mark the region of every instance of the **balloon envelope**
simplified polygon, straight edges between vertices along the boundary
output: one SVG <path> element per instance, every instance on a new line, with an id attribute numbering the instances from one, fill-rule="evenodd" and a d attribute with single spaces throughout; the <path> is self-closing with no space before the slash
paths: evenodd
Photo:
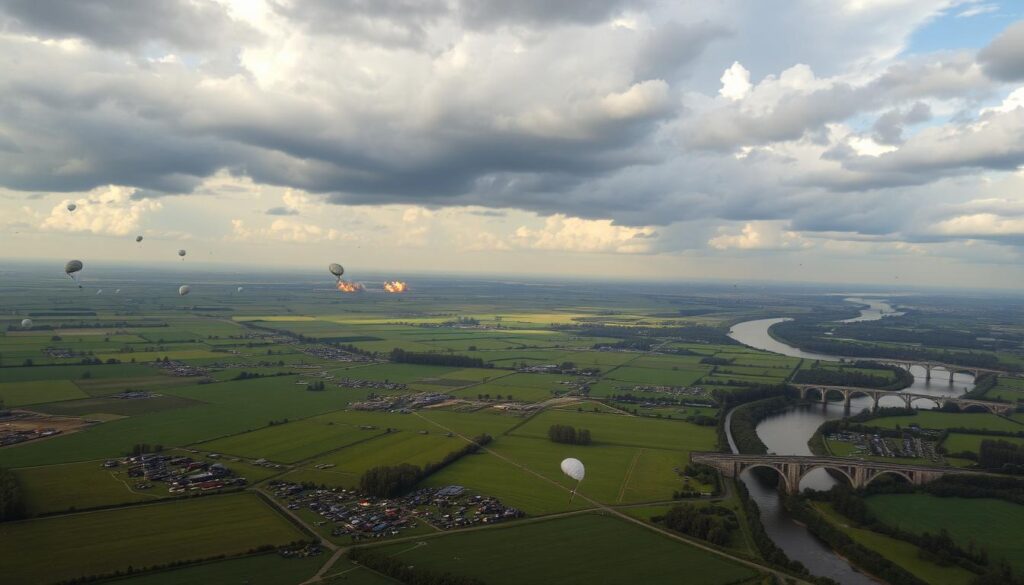
<path id="1" fill-rule="evenodd" d="M 22 320 L 21 324 L 23 328 L 31 328 L 33 324 L 33 320 L 27 318 Z"/>
<path id="2" fill-rule="evenodd" d="M 70 212 L 72 212 L 76 210 L 77 209 L 77 205 L 74 203 L 69 203 L 67 206 L 67 210 Z"/>
<path id="3" fill-rule="evenodd" d="M 583 481 L 585 474 L 585 468 L 583 464 L 580 460 L 573 458 L 566 458 L 561 463 L 561 470 L 568 476 L 578 481 Z"/>
<path id="4" fill-rule="evenodd" d="M 184 257 L 186 254 L 186 250 L 182 249 L 179 249 L 177 253 L 180 257 Z"/>
<path id="5" fill-rule="evenodd" d="M 329 270 L 331 274 L 339 278 L 344 274 L 344 268 L 340 264 L 336 263 L 329 264 Z"/>
<path id="6" fill-rule="evenodd" d="M 237 292 L 242 292 L 244 288 L 244 287 L 239 286 L 238 288 L 237 286 Z"/>
<path id="7" fill-rule="evenodd" d="M 188 294 L 190 291 L 190 286 L 186 285 L 181 285 L 183 286 L 179 287 L 179 291 L 178 291 L 180 296 L 184 296 Z"/>
<path id="8" fill-rule="evenodd" d="M 72 260 L 67 262 L 65 266 L 65 270 L 66 274 L 70 275 L 80 271 L 83 269 L 83 263 L 78 260 Z"/>
<path id="9" fill-rule="evenodd" d="M 140 242 L 144 239 L 142 235 L 138 235 L 135 240 L 136 242 Z"/>

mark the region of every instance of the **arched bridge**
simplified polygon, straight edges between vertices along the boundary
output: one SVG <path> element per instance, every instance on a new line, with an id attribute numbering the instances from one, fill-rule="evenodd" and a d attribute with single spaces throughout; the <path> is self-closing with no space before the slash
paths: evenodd
<path id="1" fill-rule="evenodd" d="M 961 410 L 972 406 L 983 408 L 992 413 L 1005 415 L 1012 414 L 1016 409 L 1016 403 L 1008 403 L 969 399 L 946 396 L 935 396 L 923 394 L 856 387 L 826 385 L 816 384 L 791 384 L 799 391 L 800 399 L 807 399 L 812 392 L 817 392 L 822 403 L 827 402 L 827 398 L 830 393 L 837 393 L 842 394 L 845 406 L 849 406 L 852 398 L 859 396 L 865 396 L 871 398 L 876 409 L 880 398 L 887 396 L 897 397 L 903 400 L 907 408 L 911 407 L 913 402 L 920 400 L 925 400 L 935 403 L 940 409 L 949 404 L 956 404 Z"/>
<path id="2" fill-rule="evenodd" d="M 794 494 L 799 493 L 800 482 L 807 473 L 818 468 L 834 470 L 846 476 L 853 488 L 857 489 L 865 487 L 881 475 L 890 474 L 901 476 L 914 485 L 920 485 L 934 480 L 948 473 L 972 473 L 964 470 L 883 463 L 835 457 L 765 455 L 742 455 L 713 452 L 691 452 L 690 460 L 695 463 L 700 463 L 716 467 L 725 477 L 737 477 L 745 470 L 758 467 L 771 468 L 781 476 L 787 493 Z"/>
<path id="3" fill-rule="evenodd" d="M 952 383 L 954 374 L 960 372 L 970 373 L 976 378 L 981 374 L 985 373 L 1000 374 L 1006 374 L 1005 371 L 981 367 L 956 365 L 935 361 L 916 361 L 881 359 L 873 359 L 867 358 L 873 361 L 893 365 L 903 368 L 909 371 L 915 366 L 922 367 L 925 371 L 926 381 L 931 379 L 933 370 L 941 370 L 947 372 L 950 380 Z"/>

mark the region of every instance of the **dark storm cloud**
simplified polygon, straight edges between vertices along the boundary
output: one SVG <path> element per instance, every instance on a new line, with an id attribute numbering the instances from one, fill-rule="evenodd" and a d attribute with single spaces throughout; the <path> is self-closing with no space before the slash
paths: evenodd
<path id="1" fill-rule="evenodd" d="M 632 7 L 642 7 L 650 2 L 639 0 L 518 0 L 514 1 L 496 0 L 459 0 L 457 4 L 463 21 L 471 28 L 487 29 L 505 25 L 526 25 L 538 27 L 566 24 L 592 24 L 606 21 Z"/>
<path id="2" fill-rule="evenodd" d="M 673 21 L 659 26 L 649 33 L 639 52 L 636 78 L 640 80 L 653 79 L 670 79 L 675 77 L 691 63 L 699 57 L 707 45 L 713 41 L 730 35 L 731 31 L 725 27 L 705 21 L 697 24 L 686 24 Z"/>
<path id="3" fill-rule="evenodd" d="M 255 34 L 253 30 L 232 20 L 221 5 L 209 0 L 148 0 L 144 2 L 112 0 L 0 0 L 0 13 L 14 20 L 14 28 L 46 36 L 81 38 L 101 47 L 122 49 L 138 47 L 157 42 L 188 50 L 200 50 L 219 46 L 221 42 L 240 35 L 251 36 Z"/>
<path id="4" fill-rule="evenodd" d="M 271 5 L 275 11 L 319 34 L 329 34 L 358 39 L 390 46 L 418 47 L 424 43 L 426 36 L 426 27 L 449 13 L 448 4 L 441 0 L 274 0 Z"/>
<path id="5" fill-rule="evenodd" d="M 994 78 L 1004 81 L 1019 81 L 1024 80 L 1024 21 L 1018 21 L 1006 29 L 987 46 L 979 52 L 978 59 L 987 73 Z"/>
<path id="6" fill-rule="evenodd" d="M 265 215 L 278 216 L 289 216 L 300 215 L 298 210 L 282 206 L 270 208 L 265 211 Z"/>

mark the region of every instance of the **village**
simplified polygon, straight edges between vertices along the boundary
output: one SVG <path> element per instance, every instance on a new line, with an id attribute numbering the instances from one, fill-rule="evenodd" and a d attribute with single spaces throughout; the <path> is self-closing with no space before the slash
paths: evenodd
<path id="1" fill-rule="evenodd" d="M 353 541 L 397 535 L 424 523 L 440 531 L 505 521 L 525 516 L 520 510 L 503 505 L 497 498 L 472 494 L 461 486 L 454 485 L 437 488 L 423 488 L 397 498 L 385 499 L 370 497 L 355 490 L 314 488 L 310 485 L 272 480 L 270 484 L 275 498 L 283 500 L 287 508 L 294 511 L 306 509 L 322 517 L 315 526 L 332 525 L 331 536 L 350 536 Z"/>
<path id="2" fill-rule="evenodd" d="M 153 482 L 162 482 L 167 484 L 169 493 L 178 494 L 189 492 L 206 492 L 229 487 L 241 487 L 248 483 L 246 478 L 238 476 L 222 463 L 212 463 L 196 460 L 189 456 L 147 453 L 128 457 L 121 459 L 108 459 L 101 465 L 105 468 L 127 467 L 127 476 L 136 480 L 135 489 L 149 489 L 153 487 Z"/>

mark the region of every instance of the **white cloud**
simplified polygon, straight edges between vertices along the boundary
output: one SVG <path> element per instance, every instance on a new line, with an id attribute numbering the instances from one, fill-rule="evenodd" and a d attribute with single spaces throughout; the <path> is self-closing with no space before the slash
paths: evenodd
<path id="1" fill-rule="evenodd" d="M 962 215 L 938 223 L 935 227 L 935 231 L 942 234 L 960 236 L 972 236 L 976 237 L 989 236 L 1024 236 L 1024 217 L 1008 218 L 992 213 L 976 213 L 978 214 Z"/>
<path id="2" fill-rule="evenodd" d="M 719 250 L 771 250 L 809 248 L 812 244 L 796 232 L 786 229 L 788 222 L 784 221 L 754 221 L 745 223 L 739 232 L 724 227 L 719 229 L 719 234 L 708 241 L 709 247 Z"/>
<path id="3" fill-rule="evenodd" d="M 288 218 L 280 218 L 274 220 L 268 227 L 248 228 L 242 219 L 231 219 L 232 230 L 231 239 L 250 241 L 275 241 L 301 243 L 310 243 L 328 241 L 357 241 L 357 237 L 351 234 L 347 234 L 333 228 L 324 228 L 317 225 Z"/>
<path id="4" fill-rule="evenodd" d="M 736 60 L 723 74 L 720 80 L 722 85 L 718 93 L 728 99 L 734 101 L 742 100 L 750 93 L 753 86 L 750 81 L 750 72 Z"/>
<path id="5" fill-rule="evenodd" d="M 140 227 L 140 222 L 146 214 L 161 209 L 161 203 L 153 200 L 131 200 L 132 195 L 137 192 L 135 188 L 111 185 L 103 188 L 99 188 L 72 198 L 66 198 L 51 209 L 49 216 L 45 217 L 40 225 L 41 229 L 46 230 L 70 232 L 90 232 L 96 234 L 122 236 L 136 233 Z M 67 204 L 74 202 L 78 208 L 73 212 L 67 211 Z"/>
<path id="6" fill-rule="evenodd" d="M 657 236 L 653 227 L 630 227 L 613 225 L 612 220 L 589 220 L 557 214 L 546 218 L 543 227 L 535 229 L 524 226 L 517 228 L 512 237 L 513 242 L 517 247 L 545 250 L 556 250 L 578 252 L 635 253 L 646 253 L 651 251 L 651 239 Z"/>

